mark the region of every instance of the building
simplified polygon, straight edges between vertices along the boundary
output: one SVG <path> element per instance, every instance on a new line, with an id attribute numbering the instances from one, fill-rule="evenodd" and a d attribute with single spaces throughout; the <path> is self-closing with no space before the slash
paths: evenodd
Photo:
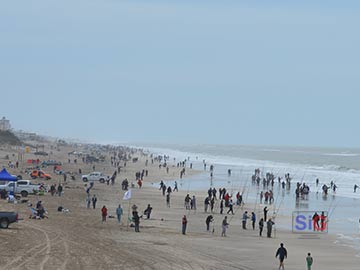
<path id="1" fill-rule="evenodd" d="M 11 129 L 10 120 L 7 120 L 4 116 L 0 121 L 0 130 L 5 131 L 9 130 Z"/>

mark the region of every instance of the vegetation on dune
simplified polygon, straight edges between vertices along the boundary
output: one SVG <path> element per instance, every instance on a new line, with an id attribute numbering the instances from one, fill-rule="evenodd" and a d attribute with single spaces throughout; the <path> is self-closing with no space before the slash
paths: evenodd
<path id="1" fill-rule="evenodd" d="M 19 138 L 14 135 L 11 131 L 0 131 L 0 145 L 8 144 L 13 145 L 21 145 L 22 143 Z"/>

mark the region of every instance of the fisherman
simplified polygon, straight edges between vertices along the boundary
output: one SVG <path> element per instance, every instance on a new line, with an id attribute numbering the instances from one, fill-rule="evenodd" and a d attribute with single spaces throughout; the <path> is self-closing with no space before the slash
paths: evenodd
<path id="1" fill-rule="evenodd" d="M 174 191 L 176 190 L 178 193 L 178 188 L 177 181 L 175 181 L 173 192 Z"/>
<path id="2" fill-rule="evenodd" d="M 354 193 L 356 193 L 356 189 L 360 187 L 359 186 L 355 184 L 354 187 Z"/>
<path id="3" fill-rule="evenodd" d="M 285 249 L 283 243 L 281 243 L 280 246 L 277 251 L 275 256 L 276 258 L 279 257 L 280 264 L 279 266 L 279 270 L 280 270 L 281 267 L 284 270 L 284 259 L 287 258 L 287 252 L 286 247 Z"/>
<path id="4" fill-rule="evenodd" d="M 210 223 L 214 221 L 213 217 L 214 216 L 210 215 L 206 218 L 206 223 L 205 221 L 207 230 L 208 232 L 210 229 Z"/>

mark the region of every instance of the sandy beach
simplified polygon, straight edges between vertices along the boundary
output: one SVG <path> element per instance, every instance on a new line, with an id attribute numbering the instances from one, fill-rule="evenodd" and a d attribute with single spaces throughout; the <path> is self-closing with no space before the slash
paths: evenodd
<path id="1" fill-rule="evenodd" d="M 0 230 L 1 248 L 0 269 L 223 269 L 240 269 L 247 270 L 278 269 L 278 261 L 275 257 L 275 253 L 280 243 L 284 243 L 289 255 L 285 262 L 285 269 L 306 269 L 305 258 L 310 251 L 315 261 L 312 269 L 338 270 L 343 269 L 358 269 L 360 261 L 357 250 L 344 245 L 336 244 L 336 238 L 332 235 L 310 236 L 295 234 L 285 230 L 277 229 L 273 238 L 259 237 L 258 225 L 255 230 L 250 229 L 250 221 L 246 231 L 241 228 L 241 216 L 244 210 L 252 211 L 253 206 L 247 203 L 242 210 L 235 206 L 235 216 L 228 215 L 230 223 L 226 237 L 221 237 L 221 224 L 224 215 L 220 215 L 217 208 L 214 214 L 213 232 L 206 232 L 205 220 L 209 213 L 205 213 L 203 204 L 207 191 L 194 191 L 179 186 L 179 191 L 171 194 L 171 208 L 167 207 L 165 198 L 159 189 L 159 182 L 179 179 L 180 168 L 170 166 L 168 174 L 164 168 L 159 169 L 159 163 L 145 165 L 146 157 L 136 153 L 139 161 L 135 163 L 129 161 L 117 177 L 114 186 L 96 183 L 90 194 L 96 194 L 98 200 L 96 209 L 87 209 L 84 184 L 79 175 L 72 181 L 69 176 L 64 186 L 64 196 L 52 196 L 48 192 L 44 196 L 28 195 L 29 203 L 36 204 L 38 200 L 42 201 L 48 213 L 48 219 L 39 220 L 29 219 L 29 209 L 27 204 L 11 204 L 4 200 L 0 201 L 1 211 L 17 211 L 22 219 L 16 224 L 11 224 L 9 229 Z M 134 228 L 126 226 L 129 206 L 129 201 L 123 201 L 124 192 L 121 188 L 121 181 L 126 178 L 135 183 L 135 173 L 146 168 L 150 174 L 144 180 L 144 186 L 140 189 L 136 187 L 132 189 L 131 205 L 136 204 L 141 215 L 149 203 L 154 208 L 150 220 L 140 219 L 140 233 L 135 233 Z M 69 146 L 60 146 L 60 151 L 50 150 L 50 144 L 46 144 L 45 151 L 52 152 L 51 159 L 63 162 L 62 169 L 67 172 L 77 172 L 80 167 L 83 174 L 91 172 L 93 166 L 80 161 L 68 163 L 68 153 L 75 150 L 82 151 Z M 0 152 L 0 165 L 8 169 L 11 174 L 21 174 L 25 178 L 25 160 L 38 157 L 31 154 L 26 154 L 18 169 L 7 168 L 8 160 L 2 158 L 7 154 L 14 163 L 17 157 L 15 149 L 3 148 Z M 116 218 L 109 218 L 105 224 L 101 222 L 101 206 L 106 205 L 109 215 L 116 216 L 115 212 L 118 204 L 122 205 L 124 212 L 122 224 L 118 224 Z M 116 168 L 111 167 L 109 153 L 106 152 L 106 162 L 95 164 L 96 170 L 111 175 Z M 187 193 L 197 197 L 197 211 L 184 209 L 184 199 Z M 43 170 L 53 175 L 52 179 L 47 181 L 33 180 L 34 183 L 43 182 L 47 185 L 63 183 L 63 176 L 53 174 L 51 166 Z M 183 215 L 188 217 L 187 235 L 181 235 L 181 223 Z M 185 178 L 199 172 L 187 168 Z M 69 209 L 69 213 L 57 212 L 59 206 Z M 282 219 L 289 217 L 278 217 L 275 221 L 280 223 Z"/>

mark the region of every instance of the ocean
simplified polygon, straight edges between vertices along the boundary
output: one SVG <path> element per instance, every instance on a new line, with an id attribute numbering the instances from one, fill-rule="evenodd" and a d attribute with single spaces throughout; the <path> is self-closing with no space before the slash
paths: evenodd
<path id="1" fill-rule="evenodd" d="M 245 202 L 257 205 L 256 211 L 261 214 L 262 208 L 259 204 L 259 192 L 273 189 L 275 202 L 271 210 L 278 215 L 291 216 L 293 211 L 327 211 L 329 216 L 329 232 L 338 236 L 339 243 L 349 245 L 360 250 L 360 212 L 358 208 L 360 204 L 360 189 L 354 194 L 354 184 L 360 185 L 360 149 L 334 148 L 286 147 L 227 145 L 192 145 L 170 144 L 132 144 L 132 146 L 142 148 L 151 153 L 170 156 L 170 165 L 175 167 L 178 161 L 187 160 L 187 168 L 191 162 L 194 168 L 203 172 L 190 177 L 174 179 L 179 183 L 180 188 L 190 190 L 204 190 L 204 198 L 209 187 L 225 188 L 235 195 L 238 191 L 242 192 Z M 263 177 L 268 172 L 284 178 L 285 173 L 290 173 L 292 186 L 289 190 L 283 190 L 276 180 L 273 188 L 263 188 L 262 186 L 252 185 L 251 178 L 255 169 L 260 169 Z M 305 183 L 310 186 L 310 194 L 308 199 L 296 203 L 295 190 L 297 182 Z M 335 194 L 331 189 L 328 196 L 323 196 L 321 188 L 324 183 L 329 186 L 332 180 L 338 188 Z M 291 229 L 291 220 L 282 224 L 276 225 L 285 229 Z M 209 169 L 210 164 L 214 166 L 214 173 L 211 179 Z M 315 182 L 318 177 L 320 183 L 317 187 Z M 205 171 L 203 165 L 204 161 L 208 165 Z M 230 168 L 232 172 L 230 178 L 227 172 Z"/>

